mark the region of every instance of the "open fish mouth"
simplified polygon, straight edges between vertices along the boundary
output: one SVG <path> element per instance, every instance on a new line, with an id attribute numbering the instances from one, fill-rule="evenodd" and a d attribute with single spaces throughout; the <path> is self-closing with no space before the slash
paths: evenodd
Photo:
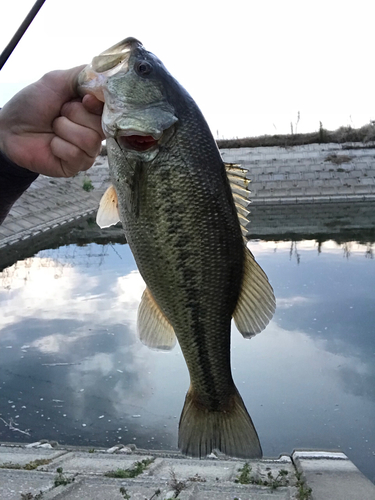
<path id="1" fill-rule="evenodd" d="M 175 130 L 175 124 L 177 120 L 173 115 L 170 115 L 168 120 L 164 122 L 164 126 L 159 128 L 150 127 L 151 129 L 144 128 L 141 130 L 131 125 L 125 128 L 123 122 L 123 126 L 118 127 L 114 135 L 114 138 L 120 148 L 128 152 L 141 153 L 146 153 L 148 157 L 153 158 L 158 154 L 160 147 L 167 143 L 174 134 Z"/>
<path id="2" fill-rule="evenodd" d="M 159 140 L 155 138 L 151 135 L 145 135 L 138 133 L 139 134 L 134 134 L 118 135 L 117 140 L 118 144 L 123 148 L 140 152 L 149 150 L 157 147 L 159 143 Z"/>
<path id="3" fill-rule="evenodd" d="M 138 151 L 146 151 L 158 145 L 158 141 L 151 136 L 131 135 L 129 136 L 120 136 L 119 139 L 121 144 L 129 149 L 132 149 Z"/>

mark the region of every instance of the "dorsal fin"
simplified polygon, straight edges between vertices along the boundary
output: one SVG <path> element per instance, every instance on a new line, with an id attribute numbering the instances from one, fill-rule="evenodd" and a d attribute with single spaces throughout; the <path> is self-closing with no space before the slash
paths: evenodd
<path id="1" fill-rule="evenodd" d="M 246 338 L 250 338 L 263 330 L 267 325 L 271 319 L 275 311 L 276 303 L 272 287 L 269 282 L 267 277 L 262 268 L 258 265 L 249 249 L 245 246 L 244 250 L 245 252 L 244 271 L 241 291 L 233 317 L 236 325 L 241 334 Z"/>
<path id="2" fill-rule="evenodd" d="M 249 188 L 250 180 L 248 177 L 249 171 L 241 167 L 237 164 L 231 163 L 224 163 L 227 175 L 231 188 L 243 236 L 245 237 L 249 235 L 248 227 L 249 221 L 248 217 L 250 213 L 248 209 L 250 203 L 249 196 L 250 192 Z"/>
<path id="3" fill-rule="evenodd" d="M 118 204 L 117 194 L 113 185 L 111 185 L 105 192 L 101 199 L 99 207 L 97 214 L 96 221 L 100 228 L 105 228 L 117 224 L 120 220 Z"/>
<path id="4" fill-rule="evenodd" d="M 146 287 L 144 292 L 138 309 L 137 326 L 138 335 L 143 344 L 147 345 L 150 348 L 160 350 L 170 350 L 176 345 L 176 336 L 173 328 L 166 316 L 161 310 L 151 294 L 150 290 Z"/>

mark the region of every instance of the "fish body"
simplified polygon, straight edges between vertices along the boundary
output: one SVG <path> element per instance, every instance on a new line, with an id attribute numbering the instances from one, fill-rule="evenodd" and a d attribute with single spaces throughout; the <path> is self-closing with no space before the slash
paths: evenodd
<path id="1" fill-rule="evenodd" d="M 174 346 L 176 336 L 189 369 L 190 383 L 179 425 L 179 447 L 186 455 L 202 457 L 217 449 L 231 456 L 250 458 L 262 456 L 261 448 L 255 428 L 233 381 L 230 362 L 230 336 L 232 315 L 237 314 L 240 331 L 246 336 L 251 336 L 264 326 L 245 328 L 246 316 L 253 315 L 249 322 L 267 323 L 274 310 L 273 290 L 244 243 L 237 209 L 224 163 L 204 117 L 190 95 L 168 72 L 160 61 L 135 39 L 129 38 L 117 45 L 95 65 L 88 68 L 81 77 L 81 91 L 94 93 L 104 99 L 103 128 L 106 133 L 110 175 L 114 187 L 105 196 L 97 216 L 112 223 L 120 219 L 140 272 L 147 286 L 138 311 L 138 330 L 141 340 L 150 347 L 168 349 Z M 244 297 L 249 279 L 249 267 L 255 286 L 259 289 L 250 301 Z M 267 305 L 254 312 L 260 299 L 265 299 Z"/>

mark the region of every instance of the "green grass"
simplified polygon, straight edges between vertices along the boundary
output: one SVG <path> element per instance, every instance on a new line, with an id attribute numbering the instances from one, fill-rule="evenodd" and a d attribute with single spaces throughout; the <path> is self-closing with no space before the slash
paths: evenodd
<path id="1" fill-rule="evenodd" d="M 0 469 L 7 469 L 28 470 L 33 470 L 37 468 L 38 466 L 43 465 L 49 464 L 51 461 L 51 459 L 38 459 L 33 461 L 32 461 L 24 465 L 20 465 L 19 463 L 12 463 L 10 462 L 4 463 L 0 465 Z"/>
<path id="2" fill-rule="evenodd" d="M 302 476 L 302 473 L 301 473 L 297 471 L 296 474 L 297 482 L 296 487 L 297 485 L 297 500 L 310 500 L 311 498 L 312 489 L 306 485 L 305 481 Z"/>
<path id="3" fill-rule="evenodd" d="M 136 477 L 142 473 L 143 473 L 146 468 L 154 461 L 154 458 L 150 459 L 145 459 L 141 461 L 136 462 L 132 468 L 126 469 L 119 469 L 112 471 L 110 471 L 104 474 L 106 477 L 126 479 L 127 478 L 132 478 Z"/>
<path id="4" fill-rule="evenodd" d="M 251 468 L 249 463 L 245 463 L 243 467 L 238 470 L 239 474 L 235 480 L 236 483 L 243 484 L 251 484 L 268 487 L 274 490 L 280 487 L 289 485 L 289 480 L 287 479 L 288 471 L 283 469 L 280 470 L 275 478 L 270 470 L 267 474 L 267 479 L 258 478 L 251 475 Z"/>

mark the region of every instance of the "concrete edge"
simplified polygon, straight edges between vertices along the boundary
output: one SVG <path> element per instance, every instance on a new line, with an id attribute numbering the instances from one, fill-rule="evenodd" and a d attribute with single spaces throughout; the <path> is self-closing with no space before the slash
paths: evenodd
<path id="1" fill-rule="evenodd" d="M 311 500 L 375 500 L 375 485 L 363 475 L 344 453 L 340 452 L 302 450 L 293 452 L 292 459 L 297 472 L 306 488 L 311 488 Z"/>
<path id="2" fill-rule="evenodd" d="M 53 230 L 66 224 L 73 223 L 71 222 L 76 221 L 93 213 L 98 209 L 94 209 L 89 209 L 70 214 L 68 218 L 64 216 L 54 220 L 49 223 L 44 223 L 36 226 L 31 229 L 25 230 L 11 236 L 9 236 L 0 240 L 0 248 L 15 244 L 16 243 L 39 235 L 48 231 Z"/>

